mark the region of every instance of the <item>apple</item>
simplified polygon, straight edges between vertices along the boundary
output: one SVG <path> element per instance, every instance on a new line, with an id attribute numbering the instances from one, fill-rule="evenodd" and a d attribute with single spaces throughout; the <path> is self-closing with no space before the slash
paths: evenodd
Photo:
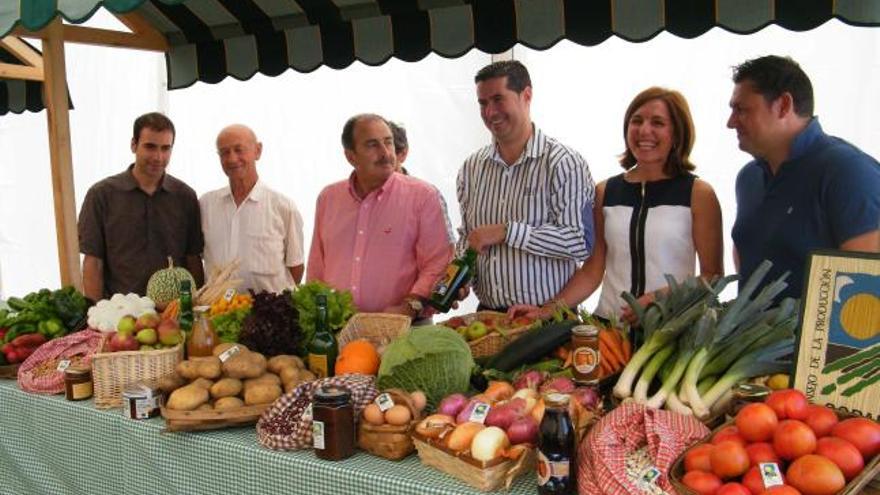
<path id="1" fill-rule="evenodd" d="M 160 321 L 159 315 L 155 312 L 150 311 L 142 314 L 136 319 L 135 326 L 136 330 L 141 330 L 147 328 L 155 328 L 159 325 Z"/>
<path id="2" fill-rule="evenodd" d="M 125 334 L 117 331 L 112 336 L 109 342 L 109 347 L 112 352 L 138 350 L 140 345 L 132 333 Z"/>
<path id="3" fill-rule="evenodd" d="M 465 320 L 460 317 L 454 317 L 446 322 L 446 326 L 457 330 L 462 327 L 467 326 Z"/>
<path id="4" fill-rule="evenodd" d="M 486 323 L 479 321 L 474 321 L 468 328 L 467 332 L 467 336 L 468 340 L 474 340 L 480 338 L 484 336 L 488 333 L 489 329 Z"/>
<path id="5" fill-rule="evenodd" d="M 531 326 L 536 321 L 532 318 L 527 316 L 519 316 L 512 321 L 513 326 L 516 327 Z"/>
<path id="6" fill-rule="evenodd" d="M 160 323 L 158 330 L 158 339 L 161 344 L 167 346 L 173 346 L 183 341 L 183 334 L 177 326 L 176 323 L 171 320 L 165 320 Z"/>
<path id="7" fill-rule="evenodd" d="M 140 344 L 151 345 L 155 344 L 158 340 L 158 336 L 157 332 L 155 328 L 142 328 L 135 335 L 136 339 Z"/>
<path id="8" fill-rule="evenodd" d="M 136 319 L 130 315 L 126 315 L 121 318 L 118 322 L 116 328 L 117 332 L 124 336 L 129 335 L 133 335 L 136 328 Z"/>
<path id="9" fill-rule="evenodd" d="M 156 348 L 154 345 L 142 344 L 139 348 L 140 351 L 153 350 L 157 349 Z"/>

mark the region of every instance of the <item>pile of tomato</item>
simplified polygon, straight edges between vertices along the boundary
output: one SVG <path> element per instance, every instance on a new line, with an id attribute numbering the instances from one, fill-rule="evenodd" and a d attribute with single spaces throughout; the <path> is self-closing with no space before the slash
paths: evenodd
<path id="1" fill-rule="evenodd" d="M 834 410 L 809 403 L 803 393 L 797 390 L 787 389 L 773 392 L 764 403 L 749 404 L 740 410 L 735 417 L 735 425 L 726 426 L 715 433 L 710 442 L 694 446 L 686 452 L 684 462 L 686 472 L 681 482 L 701 495 L 832 495 L 844 488 L 847 482 L 856 477 L 880 450 L 880 424 L 865 418 L 852 418 L 840 420 Z M 785 484 L 766 488 L 759 466 L 762 463 L 776 463 Z"/>

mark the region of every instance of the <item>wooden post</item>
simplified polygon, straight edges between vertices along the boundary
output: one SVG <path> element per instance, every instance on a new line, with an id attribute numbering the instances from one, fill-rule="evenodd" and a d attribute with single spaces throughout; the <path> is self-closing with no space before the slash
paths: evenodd
<path id="1" fill-rule="evenodd" d="M 43 55 L 45 76 L 44 85 L 44 101 L 47 111 L 50 156 L 60 275 L 62 285 L 72 285 L 82 292 L 82 281 L 77 230 L 75 194 L 73 177 L 65 55 L 62 20 L 57 17 L 46 29 L 46 35 L 43 41 Z"/>

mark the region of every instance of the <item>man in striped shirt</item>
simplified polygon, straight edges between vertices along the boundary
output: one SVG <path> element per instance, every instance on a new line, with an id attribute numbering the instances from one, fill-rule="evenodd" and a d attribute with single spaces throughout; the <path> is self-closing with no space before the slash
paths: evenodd
<path id="1" fill-rule="evenodd" d="M 505 310 L 515 304 L 542 304 L 553 299 L 592 251 L 593 235 L 592 206 L 594 195 L 594 184 L 585 160 L 576 152 L 543 133 L 530 119 L 531 83 L 527 69 L 518 61 L 503 61 L 488 65 L 478 72 L 475 79 L 482 119 L 493 136 L 493 143 L 473 153 L 460 169 L 457 180 L 457 193 L 462 216 L 460 252 L 469 246 L 478 252 L 475 288 L 481 309 Z"/>

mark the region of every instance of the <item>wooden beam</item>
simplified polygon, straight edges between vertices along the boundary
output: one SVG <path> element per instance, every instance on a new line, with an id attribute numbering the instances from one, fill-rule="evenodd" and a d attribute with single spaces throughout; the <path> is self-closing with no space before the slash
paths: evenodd
<path id="1" fill-rule="evenodd" d="M 163 37 L 157 38 L 149 36 L 141 36 L 137 34 L 119 31 L 73 25 L 62 25 L 60 31 L 63 41 L 77 43 L 102 46 L 119 47 L 161 52 L 166 52 L 168 48 L 168 43 Z M 15 36 L 33 38 L 47 39 L 48 27 L 36 32 L 28 31 L 18 27 L 12 31 Z"/>
<path id="2" fill-rule="evenodd" d="M 43 43 L 43 54 L 45 65 L 44 100 L 47 112 L 51 169 L 60 275 L 62 286 L 72 285 L 82 292 L 82 283 L 76 218 L 69 119 L 69 114 L 64 41 L 64 27 L 60 18 L 56 18 L 44 29 L 46 36 Z"/>
<path id="3" fill-rule="evenodd" d="M 126 14 L 116 14 L 117 19 L 130 29 L 132 33 L 151 42 L 163 47 L 163 52 L 168 50 L 168 44 L 165 36 L 152 25 L 140 14 L 134 11 Z"/>
<path id="4" fill-rule="evenodd" d="M 23 65 L 19 65 L 4 63 L 0 63 L 0 78 L 22 80 L 43 81 L 44 77 L 43 69 Z"/>
<path id="5" fill-rule="evenodd" d="M 14 36 L 6 36 L 0 40 L 0 45 L 17 58 L 24 63 L 30 66 L 38 68 L 42 71 L 43 65 L 42 56 L 38 51 L 20 39 Z"/>

